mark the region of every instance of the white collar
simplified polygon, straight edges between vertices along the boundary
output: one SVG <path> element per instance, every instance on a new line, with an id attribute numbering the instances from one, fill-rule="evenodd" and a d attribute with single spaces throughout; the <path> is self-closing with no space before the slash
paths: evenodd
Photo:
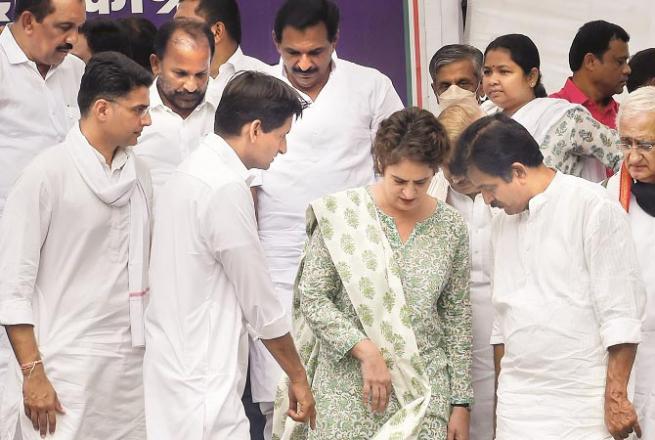
<path id="1" fill-rule="evenodd" d="M 233 170 L 240 177 L 249 185 L 253 177 L 248 171 L 248 170 L 235 151 L 222 137 L 214 133 L 210 133 L 204 138 L 204 143 L 217 154 L 221 157 L 229 169 Z"/>

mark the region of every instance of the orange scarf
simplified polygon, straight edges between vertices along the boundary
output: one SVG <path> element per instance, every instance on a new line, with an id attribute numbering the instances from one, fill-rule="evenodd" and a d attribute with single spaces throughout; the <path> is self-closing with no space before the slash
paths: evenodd
<path id="1" fill-rule="evenodd" d="M 629 173 L 624 162 L 621 167 L 620 175 L 619 199 L 621 206 L 626 210 L 624 211 L 629 212 L 629 209 L 631 197 L 631 193 L 633 180 Z"/>

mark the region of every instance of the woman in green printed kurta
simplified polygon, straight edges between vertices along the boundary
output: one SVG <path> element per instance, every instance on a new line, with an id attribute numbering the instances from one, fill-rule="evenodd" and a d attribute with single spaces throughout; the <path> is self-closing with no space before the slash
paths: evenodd
<path id="1" fill-rule="evenodd" d="M 457 440 L 468 439 L 468 406 L 472 401 L 470 370 L 471 360 L 471 311 L 469 299 L 469 259 L 467 228 L 457 212 L 426 194 L 431 179 L 443 159 L 448 140 L 443 129 L 430 112 L 413 108 L 397 112 L 381 124 L 374 143 L 374 160 L 382 179 L 375 185 L 329 196 L 312 203 L 308 212 L 308 241 L 296 284 L 294 311 L 294 329 L 296 340 L 308 369 L 317 405 L 318 425 L 316 432 L 297 426 L 294 432 L 276 424 L 274 438 L 323 440 L 338 439 L 446 439 L 449 429 Z"/>

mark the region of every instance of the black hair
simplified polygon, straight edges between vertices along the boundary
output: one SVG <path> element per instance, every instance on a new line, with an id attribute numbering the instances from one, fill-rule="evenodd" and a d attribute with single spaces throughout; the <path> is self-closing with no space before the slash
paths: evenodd
<path id="1" fill-rule="evenodd" d="M 81 82 L 77 100 L 80 112 L 83 117 L 87 115 L 93 104 L 100 98 L 109 100 L 124 97 L 138 87 L 151 87 L 153 80 L 152 74 L 126 56 L 117 52 L 108 51 L 94 55 L 86 66 Z"/>
<path id="2" fill-rule="evenodd" d="M 147 19 L 142 17 L 128 17 L 119 19 L 119 23 L 124 26 L 129 36 L 131 58 L 140 65 L 151 72 L 150 56 L 154 51 L 154 39 L 157 32 L 157 29 L 153 23 Z"/>
<path id="3" fill-rule="evenodd" d="M 650 48 L 638 52 L 631 57 L 629 64 L 631 71 L 627 81 L 627 86 L 628 92 L 631 92 L 642 86 L 647 85 L 651 80 L 655 79 L 655 48 Z"/>
<path id="4" fill-rule="evenodd" d="M 532 68 L 536 68 L 539 70 L 537 82 L 534 87 L 534 93 L 536 98 L 546 97 L 547 93 L 542 83 L 542 77 L 540 69 L 540 58 L 538 49 L 532 40 L 524 34 L 508 34 L 499 37 L 492 41 L 486 48 L 484 53 L 485 57 L 490 50 L 504 50 L 508 51 L 512 60 L 521 67 L 525 75 L 529 75 Z"/>
<path id="5" fill-rule="evenodd" d="M 300 117 L 307 104 L 294 89 L 282 81 L 264 73 L 252 71 L 242 71 L 233 77 L 226 86 L 215 114 L 215 120 L 214 129 L 215 133 L 223 137 L 239 136 L 244 125 L 256 120 L 261 120 L 263 132 L 269 132 L 282 126 L 289 117 Z"/>
<path id="6" fill-rule="evenodd" d="M 279 44 L 282 40 L 282 34 L 284 29 L 288 26 L 302 31 L 310 27 L 322 23 L 326 25 L 328 39 L 331 43 L 336 41 L 339 25 L 340 14 L 337 6 L 332 0 L 287 0 L 278 11 L 275 18 L 274 27 L 274 31 L 275 39 Z"/>
<path id="7" fill-rule="evenodd" d="M 118 21 L 102 18 L 86 21 L 80 30 L 86 39 L 92 55 L 104 51 L 113 51 L 121 53 L 129 57 L 132 56 L 127 30 Z"/>
<path id="8" fill-rule="evenodd" d="M 630 39 L 628 33 L 621 27 L 615 24 L 600 20 L 585 23 L 577 32 L 572 42 L 569 53 L 569 65 L 572 72 L 576 72 L 582 67 L 585 55 L 590 53 L 600 60 L 608 49 L 611 41 L 617 39 L 627 43 Z"/>
<path id="9" fill-rule="evenodd" d="M 498 113 L 493 115 L 484 117 L 474 122 L 461 134 L 449 165 L 451 172 L 456 175 L 466 175 L 469 166 L 473 165 L 481 171 L 492 176 L 500 177 L 508 182 L 512 180 L 512 164 L 517 162 L 529 167 L 537 167 L 543 163 L 543 157 L 538 144 L 525 127 L 513 119 L 502 113 Z"/>
<path id="10" fill-rule="evenodd" d="M 51 0 L 16 0 L 14 6 L 14 21 L 17 21 L 23 12 L 28 11 L 32 13 L 38 22 L 40 22 L 55 10 Z"/>
<path id="11" fill-rule="evenodd" d="M 215 46 L 214 37 L 209 27 L 206 23 L 197 20 L 186 18 L 177 18 L 162 25 L 159 29 L 155 37 L 154 44 L 154 52 L 160 60 L 164 58 L 168 44 L 175 32 L 179 31 L 190 36 L 196 41 L 206 39 L 210 50 L 210 58 L 214 56 Z"/>
<path id="12" fill-rule="evenodd" d="M 240 12 L 238 4 L 235 0 L 199 0 L 196 10 L 197 14 L 203 16 L 210 27 L 219 22 L 223 23 L 231 39 L 240 45 L 242 36 Z M 186 0 L 180 0 L 181 3 Z"/>

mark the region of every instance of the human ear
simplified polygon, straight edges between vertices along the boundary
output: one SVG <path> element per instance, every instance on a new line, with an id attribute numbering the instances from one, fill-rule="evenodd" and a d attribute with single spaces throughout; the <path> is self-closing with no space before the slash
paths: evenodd
<path id="1" fill-rule="evenodd" d="M 254 143 L 259 135 L 262 133 L 261 121 L 259 120 L 255 120 L 250 123 L 249 128 L 250 129 L 248 129 L 250 141 Z"/>

